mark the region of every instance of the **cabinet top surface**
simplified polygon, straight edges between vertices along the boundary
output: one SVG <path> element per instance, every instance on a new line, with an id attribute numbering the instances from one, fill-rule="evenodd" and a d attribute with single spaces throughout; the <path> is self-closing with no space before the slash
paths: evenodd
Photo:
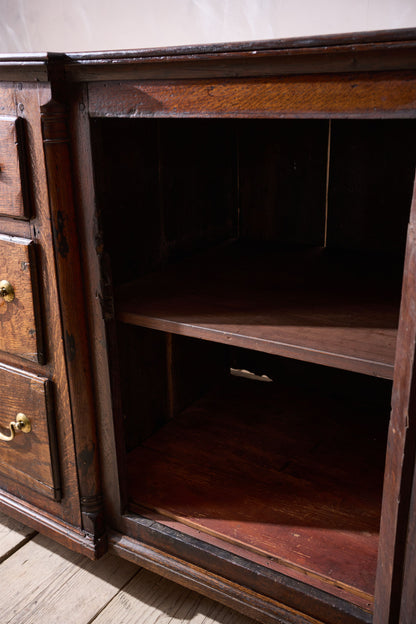
<path id="1" fill-rule="evenodd" d="M 146 79 L 170 77 L 166 73 L 173 69 L 172 78 L 193 77 L 261 75 L 363 71 L 400 70 L 416 69 L 416 28 L 402 29 L 272 40 L 197 45 L 163 48 L 67 53 L 0 54 L 0 80 L 49 81 L 57 77 L 70 81 L 89 81 L 115 79 Z"/>

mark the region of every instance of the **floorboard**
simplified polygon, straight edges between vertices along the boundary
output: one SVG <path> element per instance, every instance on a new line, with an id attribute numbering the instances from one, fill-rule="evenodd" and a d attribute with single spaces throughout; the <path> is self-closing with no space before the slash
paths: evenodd
<path id="1" fill-rule="evenodd" d="M 22 546 L 36 534 L 33 530 L 9 518 L 0 512 L 0 563 L 8 557 L 20 547 Z"/>
<path id="2" fill-rule="evenodd" d="M 52 542 L 43 536 L 38 535 L 2 563 L 0 579 L 0 595 L 12 597 L 2 608 L 2 620 L 3 624 L 56 623 L 67 622 L 70 613 L 70 621 L 80 624 L 88 624 L 93 618 L 135 574 L 137 570 L 133 564 L 109 555 L 94 563 L 81 555 L 70 552 L 60 545 Z"/>
<path id="3" fill-rule="evenodd" d="M 0 513 L 0 594 L 2 598 L 1 624 L 65 624 L 70 621 L 79 624 L 142 624 L 251 624 L 255 624 L 254 621 L 178 585 L 142 569 L 116 556 L 107 555 L 95 562 L 69 550 Z"/>
<path id="4" fill-rule="evenodd" d="M 204 624 L 249 624 L 254 621 L 241 615 L 221 605 L 201 596 L 190 590 L 185 589 L 168 580 L 153 574 L 145 570 L 140 570 L 128 584 L 94 620 L 94 624 L 135 624 L 139 621 L 148 624 L 177 624 L 181 623 Z M 137 613 L 141 613 L 141 620 L 137 619 Z"/>

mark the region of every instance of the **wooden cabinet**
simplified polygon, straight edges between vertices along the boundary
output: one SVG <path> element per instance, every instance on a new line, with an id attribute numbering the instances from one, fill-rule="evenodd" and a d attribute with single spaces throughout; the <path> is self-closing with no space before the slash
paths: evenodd
<path id="1" fill-rule="evenodd" d="M 98 557 L 106 548 L 265 622 L 346 624 L 410 622 L 415 618 L 412 573 L 416 413 L 414 405 L 415 299 L 414 183 L 416 160 L 416 32 L 411 30 L 298 40 L 141 51 L 37 56 L 26 63 L 4 58 L 0 65 L 14 82 L 3 84 L 4 102 L 16 103 L 26 123 L 31 206 L 29 221 L 0 217 L 1 240 L 21 236 L 36 250 L 38 282 L 35 317 L 43 320 L 44 356 L 25 363 L 23 350 L 9 349 L 5 333 L 1 340 L 4 370 L 17 365 L 23 378 L 47 386 L 56 419 L 43 417 L 50 482 L 61 497 L 49 497 L 34 486 L 35 472 L 17 492 L 7 484 L 13 472 L 4 471 L 2 506 L 74 548 Z M 37 106 L 29 87 L 36 78 Z M 28 473 L 37 460 L 27 455 Z M 50 426 L 56 421 L 56 445 Z"/>

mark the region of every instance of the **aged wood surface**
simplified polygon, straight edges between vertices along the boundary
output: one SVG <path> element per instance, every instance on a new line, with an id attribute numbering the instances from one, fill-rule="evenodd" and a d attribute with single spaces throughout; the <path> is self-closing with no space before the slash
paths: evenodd
<path id="1" fill-rule="evenodd" d="M 0 230 L 3 235 L 14 236 L 14 237 L 30 239 L 33 232 L 29 220 L 23 220 L 11 219 L 7 217 L 0 217 Z"/>
<path id="2" fill-rule="evenodd" d="M 85 555 L 92 559 L 97 559 L 97 550 L 93 537 L 80 528 L 63 521 L 56 512 L 53 514 L 45 510 L 46 506 L 51 508 L 63 506 L 64 501 L 54 502 L 54 506 L 49 504 L 53 501 L 38 493 L 27 486 L 21 485 L 10 479 L 4 479 L 4 490 L 0 492 L 0 503 L 2 511 L 18 521 L 22 522 L 75 552 Z M 18 496 L 11 494 L 12 491 L 16 491 Z"/>
<path id="3" fill-rule="evenodd" d="M 74 196 L 78 207 L 77 217 L 80 252 L 83 270 L 83 283 L 85 290 L 85 308 L 87 315 L 90 358 L 97 411 L 97 434 L 100 446 L 100 466 L 103 489 L 106 493 L 103 503 L 107 511 L 107 515 L 115 525 L 118 521 L 120 505 L 120 490 L 124 482 L 119 480 L 119 457 L 122 452 L 122 445 L 113 435 L 114 419 L 117 415 L 112 408 L 112 397 L 108 363 L 108 347 L 105 320 L 109 315 L 107 295 L 110 288 L 109 276 L 105 274 L 105 266 L 103 262 L 103 244 L 101 226 L 96 204 L 89 118 L 87 90 L 85 85 L 74 90 L 69 120 L 73 161 Z"/>
<path id="4" fill-rule="evenodd" d="M 134 577 L 114 598 L 107 606 L 93 621 L 97 624 L 112 624 L 116 622 L 120 624 L 137 624 L 139 617 L 148 624 L 158 624 L 162 621 L 166 624 L 190 623 L 195 624 L 253 624 L 253 620 L 232 611 L 228 608 L 196 594 L 190 590 L 187 590 L 172 582 L 145 570 L 141 570 Z"/>
<path id="5" fill-rule="evenodd" d="M 53 385 L 54 395 L 54 406 L 56 419 L 62 490 L 62 501 L 58 502 L 46 498 L 27 486 L 5 479 L 5 485 L 8 493 L 14 493 L 21 499 L 38 506 L 39 518 L 30 504 L 27 512 L 33 522 L 44 522 L 49 532 L 48 514 L 53 514 L 60 529 L 60 539 L 71 541 L 70 536 L 72 529 L 76 537 L 74 544 L 77 549 L 79 536 L 76 529 L 80 524 L 79 492 L 74 453 L 73 424 L 69 400 L 66 369 L 56 274 L 48 193 L 42 137 L 40 107 L 51 99 L 51 85 L 38 83 L 30 84 L 14 85 L 14 99 L 16 111 L 25 119 L 27 133 L 27 159 L 32 190 L 33 207 L 31 223 L 31 237 L 36 245 L 39 274 L 39 297 L 44 327 L 45 363 L 42 367 L 35 363 L 30 363 L 30 371 L 49 378 Z M 17 361 L 4 352 L 2 356 L 3 361 L 17 366 Z M 24 517 L 24 505 L 18 515 Z M 5 496 L 4 503 L 9 508 L 9 502 Z M 68 524 L 62 522 L 63 517 Z"/>
<path id="6" fill-rule="evenodd" d="M 55 257 L 60 298 L 60 308 L 72 412 L 77 424 L 73 431 L 76 453 L 83 528 L 95 538 L 98 550 L 105 548 L 104 527 L 95 419 L 88 339 L 86 323 L 86 307 L 83 292 L 79 244 L 75 219 L 68 131 L 68 121 L 65 107 L 55 102 L 49 102 L 42 110 L 42 126 L 47 178 L 49 186 L 49 197 L 53 234 Z"/>
<path id="7" fill-rule="evenodd" d="M 0 54 L 0 76 L 2 81 L 10 81 L 10 83 L 18 81 L 43 82 L 47 82 L 49 72 L 48 63 L 54 55 L 51 53 L 41 53 L 19 54 Z"/>
<path id="8" fill-rule="evenodd" d="M 2 622 L 10 624 L 14 623 L 63 622 L 72 621 L 87 624 L 117 593 L 135 574 L 137 567 L 117 557 L 106 556 L 98 561 L 93 562 L 81 555 L 75 554 L 39 535 L 12 555 L 1 564 L 0 591 L 4 598 L 2 608 Z M 11 585 L 26 589 L 16 600 L 16 593 L 10 591 Z M 7 596 L 13 599 L 7 600 Z"/>
<path id="9" fill-rule="evenodd" d="M 26 191 L 27 180 L 26 175 L 23 127 L 22 119 L 16 118 L 8 118 L 0 117 L 0 214 L 15 217 L 22 217 L 27 216 L 29 212 L 28 199 Z"/>
<path id="10" fill-rule="evenodd" d="M 270 250 L 227 247 L 196 258 L 191 262 L 178 263 L 165 271 L 123 287 L 117 305 L 117 317 L 124 322 L 304 360 L 388 378 L 392 378 L 399 308 L 399 288 L 391 278 L 395 268 L 388 260 L 378 272 L 373 272 L 357 257 L 350 254 L 336 255 L 319 248 L 295 249 L 279 252 Z M 374 265 L 381 266 L 383 257 Z M 353 263 L 358 270 L 352 270 Z"/>
<path id="11" fill-rule="evenodd" d="M 37 533 L 32 529 L 10 518 L 1 512 L 0 513 L 0 564 L 12 554 L 16 550 L 23 545 Z"/>
<path id="12" fill-rule="evenodd" d="M 363 32 L 347 33 L 276 39 L 257 40 L 176 46 L 171 46 L 159 49 L 152 48 L 106 51 L 72 52 L 66 55 L 67 60 L 92 62 L 96 61 L 101 63 L 144 58 L 159 58 L 165 62 L 171 58 L 179 55 L 204 54 L 208 55 L 233 52 L 238 53 L 253 51 L 264 51 L 269 50 L 275 53 L 281 50 L 288 50 L 299 48 L 303 51 L 308 48 L 324 47 L 323 53 L 328 52 L 328 45 L 336 49 L 340 45 L 366 46 L 371 45 L 380 49 L 385 47 L 389 49 L 390 44 L 396 42 L 406 47 L 406 43 L 411 47 L 416 38 L 416 28 L 403 28 Z M 6 55 L 2 54 L 0 59 L 12 61 L 16 58 L 22 60 L 35 60 L 42 56 L 38 54 Z"/>
<path id="13" fill-rule="evenodd" d="M 18 413 L 23 413 L 29 418 L 32 429 L 29 433 L 18 433 L 11 442 L 0 440 L 1 453 L 0 458 L 0 471 L 4 472 L 13 479 L 21 482 L 37 491 L 55 499 L 60 499 L 60 491 L 59 474 L 53 409 L 50 382 L 46 379 L 1 365 L 0 370 L 0 386 L 9 390 L 3 396 L 2 402 L 1 425 L 2 431 L 5 435 L 9 435 L 9 423 L 14 422 Z"/>
<path id="14" fill-rule="evenodd" d="M 410 29 L 402 30 L 302 38 L 191 46 L 173 48 L 68 54 L 65 66 L 66 79 L 89 81 L 119 79 L 162 79 L 201 78 L 209 76 L 222 77 L 333 72 L 341 72 L 414 68 L 416 63 L 415 54 L 415 29 Z"/>
<path id="15" fill-rule="evenodd" d="M 0 301 L 0 316 L 3 330 L 0 336 L 0 349 L 29 360 L 42 362 L 43 358 L 39 302 L 39 296 L 37 280 L 37 271 L 34 244 L 29 240 L 0 235 L 0 247 L 1 279 L 9 281 L 14 291 L 14 299 L 8 303 L 3 297 Z"/>
<path id="16" fill-rule="evenodd" d="M 141 622 L 156 623 L 162 620 L 168 624 L 255 624 L 251 620 L 223 606 L 151 573 L 142 570 L 135 565 L 115 556 L 107 555 L 97 563 L 57 545 L 47 538 L 38 535 L 32 530 L 0 513 L 0 590 L 2 594 L 2 624 L 25 624 L 42 621 L 42 624 L 53 624 L 70 621 L 85 624 L 92 622 L 126 624 L 130 622 Z M 27 590 L 16 600 L 15 585 Z"/>
<path id="17" fill-rule="evenodd" d="M 207 571 L 207 557 L 212 560 L 210 549 L 205 542 L 202 549 L 200 562 L 196 563 L 169 553 L 164 542 L 162 549 L 151 547 L 139 540 L 112 532 L 110 536 L 110 551 L 120 555 L 188 588 L 195 590 L 264 624 L 322 624 L 322 621 L 338 624 L 371 624 L 371 615 L 344 601 L 338 601 L 332 596 L 326 593 L 318 593 L 311 587 L 305 594 L 305 585 L 297 583 L 288 577 L 281 577 L 278 582 L 275 575 L 270 576 L 268 569 L 252 568 L 248 561 L 240 560 L 241 579 L 232 581 L 228 575 L 224 573 L 228 565 L 236 565 L 236 557 L 224 551 L 222 564 L 219 574 Z M 188 536 L 182 535 L 180 545 L 185 545 Z M 130 534 L 134 534 L 134 523 L 130 523 Z M 273 588 L 270 593 L 265 588 L 268 582 Z M 163 526 L 151 521 L 152 528 Z M 181 554 L 181 548 L 175 551 Z M 141 519 L 149 524 L 149 520 Z"/>
<path id="18" fill-rule="evenodd" d="M 415 621 L 416 607 L 416 516 L 416 491 L 415 482 L 413 482 L 413 489 L 409 512 L 409 524 L 406 539 L 406 552 L 403 569 L 403 584 L 401 600 L 400 615 L 400 624 L 411 624 Z"/>
<path id="19" fill-rule="evenodd" d="M 372 74 L 320 75 L 218 80 L 180 81 L 173 83 L 169 81 L 121 82 L 90 83 L 89 88 L 90 116 L 147 117 L 208 117 L 225 118 L 229 117 L 330 118 L 342 117 L 389 118 L 415 117 L 416 84 L 414 72 L 379 73 L 376 80 Z"/>
<path id="20" fill-rule="evenodd" d="M 360 432 L 360 441 L 355 443 L 354 458 L 350 454 L 351 442 L 356 437 L 355 428 L 362 418 L 348 406 L 341 407 L 338 402 L 298 393 L 268 384 L 235 379 L 226 388 L 191 407 L 129 455 L 129 475 L 141 475 L 140 479 L 130 478 L 131 500 L 188 525 L 246 548 L 246 558 L 253 551 L 281 564 L 304 572 L 306 580 L 313 585 L 315 576 L 326 583 L 326 591 L 331 592 L 331 585 L 343 588 L 351 601 L 370 609 L 374 589 L 386 429 L 386 416 L 377 415 Z M 367 479 L 358 482 L 363 471 Z M 363 411 L 369 418 L 369 409 L 367 405 Z"/>
<path id="21" fill-rule="evenodd" d="M 416 239 L 415 232 L 416 210 L 416 193 L 414 193 L 411 220 L 409 227 L 404 274 L 402 301 L 398 334 L 397 351 L 392 401 L 392 410 L 388 441 L 384 486 L 383 505 L 380 534 L 380 552 L 378 562 L 374 620 L 374 624 L 385 624 L 398 621 L 400 606 L 400 597 L 403 578 L 403 572 L 405 545 L 415 458 L 416 435 L 415 402 L 415 387 L 416 317 L 414 304 L 416 296 Z"/>

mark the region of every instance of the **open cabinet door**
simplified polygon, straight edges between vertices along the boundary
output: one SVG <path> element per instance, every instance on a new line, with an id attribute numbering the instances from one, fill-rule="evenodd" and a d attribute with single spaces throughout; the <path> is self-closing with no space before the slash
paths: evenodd
<path id="1" fill-rule="evenodd" d="M 410 550 L 405 555 L 407 531 L 415 533 L 415 520 L 411 508 L 412 488 L 415 464 L 416 420 L 416 185 L 415 183 L 408 233 L 403 279 L 400 319 L 398 331 L 392 400 L 392 410 L 389 430 L 386 461 L 378 563 L 375 598 L 374 624 L 391 624 L 415 621 L 416 611 L 412 611 L 411 604 L 403 604 L 406 596 L 412 599 L 415 606 L 414 583 L 415 561 L 409 558 Z M 407 610 L 407 620 L 401 616 L 401 608 L 403 613 Z M 405 559 L 408 570 L 404 576 Z M 415 503 L 413 495 L 413 508 Z"/>

